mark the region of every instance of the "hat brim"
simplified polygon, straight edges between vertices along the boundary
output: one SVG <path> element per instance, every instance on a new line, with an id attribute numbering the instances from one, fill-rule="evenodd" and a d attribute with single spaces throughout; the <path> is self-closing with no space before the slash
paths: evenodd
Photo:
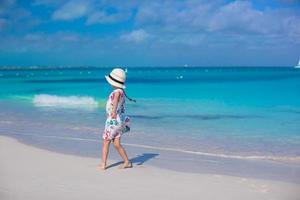
<path id="1" fill-rule="evenodd" d="M 113 80 L 108 76 L 105 76 L 106 79 L 109 84 L 116 87 L 125 89 L 127 87 L 125 85 L 118 83 Z"/>

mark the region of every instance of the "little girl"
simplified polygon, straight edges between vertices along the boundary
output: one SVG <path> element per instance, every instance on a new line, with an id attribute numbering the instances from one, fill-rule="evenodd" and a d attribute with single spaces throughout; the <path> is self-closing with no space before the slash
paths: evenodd
<path id="1" fill-rule="evenodd" d="M 109 150 L 109 146 L 112 141 L 116 149 L 124 161 L 123 165 L 119 168 L 123 169 L 132 167 L 132 163 L 129 160 L 125 150 L 124 149 L 121 144 L 120 138 L 122 134 L 130 130 L 130 121 L 129 117 L 125 115 L 125 97 L 132 101 L 136 101 L 127 97 L 126 92 L 122 89 L 125 89 L 125 85 L 124 85 L 126 77 L 125 71 L 119 68 L 115 68 L 109 75 L 105 77 L 109 84 L 114 88 L 113 92 L 109 96 L 106 106 L 107 120 L 106 119 L 105 129 L 103 133 L 103 142 L 102 157 L 102 161 L 98 168 L 105 170 L 107 165 L 107 158 Z"/>

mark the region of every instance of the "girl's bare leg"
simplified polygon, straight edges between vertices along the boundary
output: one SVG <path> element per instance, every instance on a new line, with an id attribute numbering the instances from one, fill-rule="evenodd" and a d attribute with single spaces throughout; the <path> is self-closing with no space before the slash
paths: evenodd
<path id="1" fill-rule="evenodd" d="M 125 168 L 130 168 L 132 167 L 132 163 L 129 160 L 125 150 L 122 146 L 120 142 L 120 136 L 119 138 L 115 138 L 113 142 L 116 149 L 117 150 L 124 161 L 124 164 L 120 167 L 124 169 Z"/>
<path id="2" fill-rule="evenodd" d="M 109 140 L 105 140 L 104 138 L 103 142 L 102 153 L 102 159 L 101 163 L 98 168 L 104 170 L 106 169 L 107 159 L 109 150 L 109 146 L 111 141 Z"/>

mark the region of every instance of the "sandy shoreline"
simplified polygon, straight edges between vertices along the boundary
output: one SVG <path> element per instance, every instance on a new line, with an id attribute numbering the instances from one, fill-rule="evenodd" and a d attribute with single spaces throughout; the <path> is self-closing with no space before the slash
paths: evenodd
<path id="1" fill-rule="evenodd" d="M 87 158 L 56 153 L 40 149 L 20 143 L 16 140 L 8 137 L 0 136 L 0 156 L 1 160 L 0 171 L 0 199 L 31 199 L 85 199 L 98 198 L 107 200 L 120 198 L 125 199 L 216 199 L 226 199 L 230 200 L 239 199 L 273 199 L 288 200 L 299 199 L 300 195 L 299 189 L 300 185 L 276 181 L 227 176 L 215 174 L 198 174 L 177 172 L 153 167 L 146 164 L 140 165 L 134 165 L 134 169 L 120 170 L 115 165 L 104 172 L 95 170 L 99 160 L 94 158 Z M 110 164 L 117 163 L 110 160 Z"/>

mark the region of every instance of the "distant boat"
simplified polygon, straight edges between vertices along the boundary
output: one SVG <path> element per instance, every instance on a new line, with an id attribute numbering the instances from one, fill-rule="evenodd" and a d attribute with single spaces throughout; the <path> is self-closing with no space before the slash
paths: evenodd
<path id="1" fill-rule="evenodd" d="M 300 59 L 297 66 L 294 67 L 296 68 L 300 68 Z"/>

